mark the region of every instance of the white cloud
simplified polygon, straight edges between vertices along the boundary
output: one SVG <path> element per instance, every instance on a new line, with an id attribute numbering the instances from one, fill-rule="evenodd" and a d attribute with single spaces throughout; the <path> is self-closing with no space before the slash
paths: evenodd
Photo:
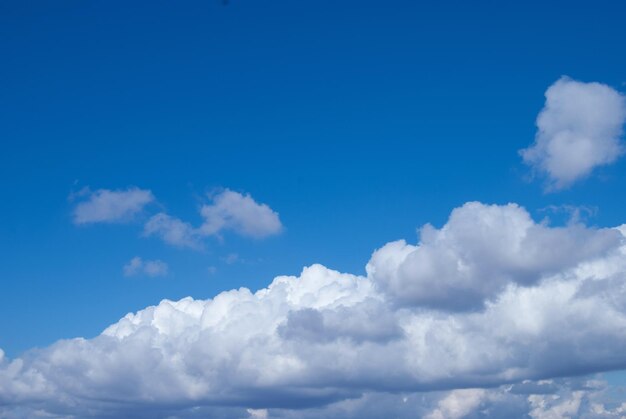
<path id="1" fill-rule="evenodd" d="M 548 189 L 561 189 L 569 186 L 576 181 L 589 175 L 596 167 L 612 163 L 623 153 L 624 147 L 620 140 L 623 125 L 626 119 L 626 101 L 623 95 L 606 85 L 598 83 L 585 83 L 563 77 L 549 87 L 545 94 L 546 102 L 537 119 L 538 130 L 533 146 L 520 151 L 524 161 L 538 171 L 546 174 L 549 181 Z"/>
<path id="2" fill-rule="evenodd" d="M 582 377 L 581 378 L 549 380 L 529 381 L 514 385 L 506 385 L 491 389 L 474 389 L 454 390 L 450 392 L 437 395 L 438 401 L 435 409 L 425 417 L 430 419 L 439 418 L 496 418 L 529 417 L 535 419 L 594 418 L 617 418 L 621 416 L 622 410 L 620 406 L 606 410 L 605 403 L 615 404 L 614 396 L 610 395 L 611 390 L 623 391 L 623 389 L 610 389 L 605 382 Z"/>
<path id="3" fill-rule="evenodd" d="M 113 190 L 101 189 L 94 192 L 88 192 L 89 196 L 87 200 L 77 204 L 73 213 L 73 220 L 75 224 L 82 224 L 103 222 L 108 223 L 129 221 L 134 216 L 143 210 L 146 205 L 154 201 L 154 197 L 150 190 L 144 190 L 134 187 L 123 190 Z"/>
<path id="4" fill-rule="evenodd" d="M 123 268 L 124 276 L 133 276 L 143 274 L 152 277 L 168 275 L 168 265 L 164 262 L 160 260 L 144 260 L 137 256 L 131 259 Z"/>
<path id="5" fill-rule="evenodd" d="M 595 402 L 591 404 L 591 412 L 593 413 L 593 417 L 600 418 L 618 418 L 623 419 L 626 415 L 626 402 L 621 402 L 621 403 L 616 406 L 607 408 L 603 402 Z M 616 405 L 613 400 L 609 400 L 610 404 Z"/>
<path id="6" fill-rule="evenodd" d="M 529 414 L 532 419 L 558 419 L 574 417 L 578 415 L 582 399 L 585 394 L 585 391 L 576 391 L 571 394 L 571 397 L 563 399 L 562 397 L 552 395 L 548 396 L 544 395 L 530 395 L 528 399 L 532 407 L 533 407 Z"/>
<path id="7" fill-rule="evenodd" d="M 523 383 L 525 391 L 519 391 L 520 385 L 506 385 L 485 389 L 464 389 L 448 391 L 436 391 L 425 393 L 366 393 L 359 398 L 343 400 L 322 408 L 306 409 L 291 411 L 272 409 L 268 411 L 270 417 L 307 419 L 312 418 L 378 418 L 382 417 L 397 418 L 413 418 L 418 417 L 428 419 L 444 418 L 449 419 L 459 418 L 470 419 L 484 418 L 495 419 L 525 418 L 548 419 L 582 418 L 586 419 L 615 418 L 623 418 L 626 411 L 626 403 L 621 403 L 620 396 L 615 396 L 626 389 L 610 387 L 604 382 L 596 380 L 591 377 L 580 377 L 551 380 L 527 381 Z"/>
<path id="8" fill-rule="evenodd" d="M 213 197 L 213 204 L 202 206 L 201 213 L 205 220 L 199 231 L 206 235 L 215 235 L 224 230 L 232 230 L 241 235 L 260 238 L 281 233 L 282 227 L 278 214 L 265 204 L 258 204 L 249 194 L 244 195 L 227 189 Z"/>
<path id="9" fill-rule="evenodd" d="M 268 415 L 268 411 L 265 409 L 247 409 L 247 413 L 249 413 L 251 419 L 252 418 L 265 419 L 269 417 Z"/>
<path id="10" fill-rule="evenodd" d="M 150 218 L 146 223 L 144 227 L 144 235 L 149 236 L 157 236 L 167 243 L 179 247 L 186 247 L 194 249 L 201 249 L 203 246 L 199 232 L 191 225 L 177 218 L 168 215 L 164 213 L 158 213 Z"/>
<path id="11" fill-rule="evenodd" d="M 538 414 L 553 411 L 570 412 L 575 404 L 540 399 L 528 400 L 528 392 L 550 392 L 549 384 L 524 384 L 524 380 L 577 375 L 626 367 L 626 229 L 596 229 L 575 225 L 556 229 L 535 222 L 517 205 L 493 206 L 471 203 L 454 211 L 444 228 L 423 230 L 420 245 L 391 244 L 376 252 L 368 265 L 368 277 L 340 273 L 318 265 L 305 268 L 299 277 L 279 276 L 266 288 L 253 293 L 245 288 L 224 292 L 209 300 L 164 301 L 125 317 L 94 338 L 64 340 L 14 359 L 0 360 L 0 406 L 6 411 L 29 407 L 66 415 L 135 416 L 148 407 L 153 417 L 191 416 L 245 417 L 248 409 L 289 417 L 381 417 L 383 405 L 408 415 L 420 405 L 419 416 L 469 413 L 469 417 L 481 417 L 486 411 L 494 417 L 522 417 L 535 409 Z M 417 395 L 421 391 L 497 387 L 499 391 L 470 391 Z M 482 281 L 497 291 L 484 291 Z M 401 297 L 400 288 L 405 286 L 407 298 Z M 464 292 L 473 303 L 463 302 Z M 427 282 L 438 291 L 429 292 Z"/>
<path id="12" fill-rule="evenodd" d="M 203 205 L 200 212 L 204 219 L 203 224 L 199 227 L 195 227 L 188 223 L 164 213 L 157 214 L 150 218 L 144 227 L 144 236 L 158 236 L 167 243 L 181 247 L 187 247 L 195 249 L 202 249 L 204 237 L 217 235 L 226 230 L 231 230 L 240 235 L 257 238 L 261 238 L 280 233 L 283 228 L 277 213 L 265 204 L 260 204 L 254 201 L 250 195 L 244 195 L 227 189 L 213 197 L 213 205 Z M 230 264 L 236 262 L 237 254 L 227 256 L 226 262 Z"/>
<path id="13" fill-rule="evenodd" d="M 375 252 L 367 266 L 367 270 L 371 279 L 394 300 L 405 305 L 413 305 L 457 311 L 479 309 L 487 301 L 501 294 L 508 284 L 534 285 L 545 277 L 589 260 L 602 256 L 616 246 L 621 236 L 616 229 L 590 229 L 576 223 L 565 228 L 551 228 L 545 225 L 535 223 L 524 209 L 514 204 L 499 206 L 470 202 L 453 211 L 447 223 L 439 231 L 428 224 L 421 229 L 421 242 L 416 246 L 400 241 L 390 243 Z"/>
<path id="14" fill-rule="evenodd" d="M 459 419 L 465 417 L 476 409 L 481 403 L 487 392 L 486 390 L 480 389 L 461 389 L 452 391 L 438 402 L 437 408 L 432 412 L 425 416 L 425 419 Z"/>

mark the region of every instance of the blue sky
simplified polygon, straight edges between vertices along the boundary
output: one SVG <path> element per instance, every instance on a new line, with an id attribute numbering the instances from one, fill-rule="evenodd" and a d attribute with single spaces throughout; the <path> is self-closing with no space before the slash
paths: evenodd
<path id="1" fill-rule="evenodd" d="M 500 205 L 514 202 L 525 208 L 537 222 L 548 216 L 554 225 L 566 225 L 568 212 L 550 209 L 565 206 L 591 208 L 585 222 L 591 229 L 617 226 L 625 222 L 626 159 L 617 158 L 559 190 L 546 190 L 549 178 L 525 164 L 518 152 L 535 142 L 537 116 L 546 104 L 545 91 L 564 75 L 585 83 L 598 82 L 622 92 L 626 90 L 623 17 L 626 7 L 616 2 L 520 2 L 514 5 L 495 2 L 306 2 L 256 2 L 232 0 L 226 4 L 216 1 L 160 2 L 4 2 L 0 7 L 1 94 L 0 152 L 0 282 L 0 346 L 11 359 L 34 347 L 46 347 L 59 339 L 96 336 L 125 315 L 166 299 L 209 299 L 223 291 L 245 287 L 254 291 L 266 287 L 277 275 L 299 275 L 303 267 L 317 263 L 341 272 L 363 275 L 373 251 L 396 239 L 418 242 L 417 229 L 428 222 L 441 229 L 454 209 L 471 200 Z M 143 233 L 145 223 L 157 213 L 166 213 L 198 227 L 204 222 L 199 210 L 226 189 L 266 205 L 280 217 L 281 230 L 256 239 L 237 232 L 236 227 L 202 237 L 203 250 L 179 248 Z M 133 187 L 151 191 L 155 199 L 123 222 L 76 224 L 73 212 L 97 190 L 123 191 Z M 167 263 L 165 275 L 124 275 L 124 268 L 134 257 Z"/>

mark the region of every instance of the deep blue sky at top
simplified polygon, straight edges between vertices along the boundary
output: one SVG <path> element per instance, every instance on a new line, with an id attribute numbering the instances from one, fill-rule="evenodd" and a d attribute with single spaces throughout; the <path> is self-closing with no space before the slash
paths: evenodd
<path id="1" fill-rule="evenodd" d="M 544 195 L 541 181 L 530 181 L 516 151 L 533 142 L 536 115 L 543 105 L 545 89 L 563 74 L 584 81 L 600 81 L 623 91 L 626 78 L 624 2 L 546 2 L 286 1 L 132 1 L 19 1 L 0 2 L 0 346 L 11 355 L 67 337 L 94 335 L 126 313 L 167 298 L 208 298 L 223 290 L 245 286 L 257 290 L 278 274 L 297 274 L 303 266 L 318 262 L 342 271 L 362 273 L 371 252 L 388 241 L 404 238 L 415 243 L 416 228 L 428 221 L 440 227 L 452 209 L 471 199 L 492 203 L 519 202 L 538 218 L 550 215 L 540 210 L 550 205 L 585 205 L 599 208 L 591 223 L 608 227 L 625 222 L 626 163 L 621 161 L 566 191 Z M 286 229 L 282 235 L 264 240 L 249 240 L 230 236 L 210 242 L 206 253 L 174 249 L 157 240 L 140 237 L 141 224 L 73 226 L 68 195 L 84 187 L 117 189 L 133 185 L 152 190 L 160 203 L 155 208 L 198 224 L 203 194 L 218 186 L 245 192 L 279 212 Z M 121 266 L 134 256 L 167 261 L 171 272 L 166 278 L 123 278 Z M 234 252 L 244 261 L 229 266 L 221 259 Z"/>

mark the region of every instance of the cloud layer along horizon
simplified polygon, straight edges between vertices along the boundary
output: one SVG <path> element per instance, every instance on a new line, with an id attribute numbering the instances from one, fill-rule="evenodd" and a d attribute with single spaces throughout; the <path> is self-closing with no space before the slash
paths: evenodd
<path id="1" fill-rule="evenodd" d="M 166 301 L 126 316 L 94 338 L 62 340 L 46 348 L 30 351 L 15 359 L 0 358 L 0 413 L 10 417 L 35 412 L 82 416 L 187 417 L 377 417 L 388 412 L 432 418 L 489 417 L 618 417 L 626 408 L 602 403 L 602 385 L 588 380 L 555 379 L 626 368 L 626 225 L 616 228 L 593 228 L 578 224 L 558 228 L 535 222 L 526 210 L 514 204 L 490 205 L 472 202 L 454 210 L 443 227 L 423 226 L 419 243 L 392 242 L 375 251 L 363 276 L 341 273 L 319 265 L 307 266 L 299 276 L 277 276 L 268 287 L 254 293 L 244 288 L 224 292 L 209 300 Z"/>
<path id="2" fill-rule="evenodd" d="M 563 76 L 546 90 L 546 103 L 537 118 L 538 129 L 534 144 L 530 147 L 520 151 L 524 162 L 547 177 L 547 190 L 557 190 L 567 188 L 577 181 L 589 175 L 595 168 L 612 163 L 624 153 L 624 146 L 621 140 L 623 126 L 626 119 L 626 99 L 621 93 L 604 84 L 594 82 L 586 83 L 574 80 Z"/>

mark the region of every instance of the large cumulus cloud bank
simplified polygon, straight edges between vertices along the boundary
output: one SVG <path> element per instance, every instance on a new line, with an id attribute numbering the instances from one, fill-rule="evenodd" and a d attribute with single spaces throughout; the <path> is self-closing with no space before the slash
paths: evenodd
<path id="1" fill-rule="evenodd" d="M 503 206 L 468 203 L 454 210 L 444 227 L 424 226 L 416 246 L 401 241 L 389 243 L 373 253 L 365 276 L 341 273 L 316 264 L 304 269 L 299 276 L 279 276 L 269 286 L 254 293 L 244 288 L 224 292 L 209 300 L 165 301 L 120 319 L 95 338 L 62 340 L 47 348 L 30 351 L 13 360 L 0 355 L 0 413 L 19 415 L 24 411 L 83 416 L 185 416 L 211 409 L 213 417 L 237 408 L 253 417 L 265 417 L 274 410 L 286 414 L 294 409 L 323 409 L 328 416 L 340 404 L 381 394 L 419 394 L 424 391 L 454 391 L 431 403 L 430 417 L 454 417 L 445 410 L 463 403 L 476 407 L 498 397 L 509 397 L 510 389 L 494 393 L 454 389 L 483 388 L 626 368 L 626 226 L 615 228 L 593 228 L 578 224 L 557 227 L 535 222 L 523 208 L 513 204 Z M 552 408 L 536 397 L 523 398 L 530 411 Z M 344 409 L 339 416 L 349 416 Z"/>

